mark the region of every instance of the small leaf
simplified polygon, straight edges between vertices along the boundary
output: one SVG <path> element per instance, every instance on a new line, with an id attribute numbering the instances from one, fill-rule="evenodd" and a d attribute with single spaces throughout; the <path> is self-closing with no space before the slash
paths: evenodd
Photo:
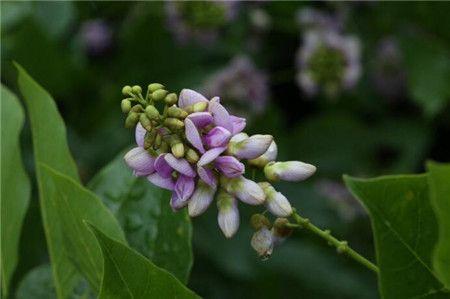
<path id="1" fill-rule="evenodd" d="M 24 112 L 16 96 L 8 89 L 1 84 L 1 194 L 1 271 L 3 296 L 7 298 L 9 284 L 17 264 L 18 260 L 19 240 L 23 222 L 28 206 L 30 198 L 30 182 L 22 163 L 19 139 L 20 132 L 23 126 L 24 120 Z"/>
<path id="2" fill-rule="evenodd" d="M 32 134 L 34 155 L 36 165 L 43 163 L 79 182 L 76 166 L 71 155 L 67 144 L 66 131 L 64 123 L 51 96 L 37 83 L 31 78 L 23 68 L 16 64 L 19 74 L 18 79 L 19 87 L 23 95 L 29 116 Z M 55 282 L 55 287 L 59 298 L 66 298 L 78 281 L 78 274 L 65 249 L 64 241 L 64 237 L 60 220 L 56 209 L 52 202 L 52 196 L 54 189 L 52 177 L 47 173 L 42 172 L 41 168 L 36 167 L 37 179 L 41 211 Z"/>
<path id="3" fill-rule="evenodd" d="M 437 239 L 437 226 L 436 217 L 432 209 L 429 196 L 428 175 L 405 175 L 403 176 L 387 176 L 374 179 L 363 180 L 344 176 L 344 180 L 351 191 L 367 208 L 371 217 L 374 234 L 378 266 L 380 270 L 379 277 L 380 292 L 383 298 L 416 298 L 421 297 L 448 298 L 448 291 L 432 267 L 431 254 Z"/>
<path id="4" fill-rule="evenodd" d="M 144 178 L 137 178 L 132 175 L 132 170 L 125 164 L 123 157 L 127 151 L 123 151 L 110 163 L 101 170 L 87 186 L 96 193 L 117 217 L 123 228 L 130 246 L 148 258 L 157 265 L 167 270 L 176 276 L 182 283 L 187 283 L 192 265 L 191 233 L 192 229 L 190 220 L 185 210 L 174 213 L 169 205 L 170 193 L 151 184 Z"/>
<path id="5" fill-rule="evenodd" d="M 55 189 L 52 195 L 52 200 L 60 218 L 66 242 L 66 250 L 94 290 L 99 290 L 102 270 L 101 252 L 95 239 L 82 222 L 86 220 L 93 223 L 103 231 L 114 238 L 126 243 L 125 238 L 119 224 L 112 214 L 95 194 L 85 188 L 74 180 L 58 172 L 44 164 L 40 164 L 41 171 L 52 176 L 55 185 Z"/>
<path id="6" fill-rule="evenodd" d="M 433 262 L 434 268 L 448 288 L 450 288 L 450 208 L 450 164 L 445 164 L 431 163 L 431 162 L 426 165 L 429 172 L 429 180 L 431 192 L 431 201 L 436 215 L 439 228 L 438 240 L 435 247 L 433 257 Z"/>
<path id="7" fill-rule="evenodd" d="M 187 288 L 171 274 L 165 270 L 157 267 L 150 261 L 132 249 L 123 244 L 108 237 L 91 224 L 88 224 L 95 236 L 102 250 L 104 263 L 104 269 L 101 290 L 98 299 L 109 298 L 200 298 L 197 295 Z"/>

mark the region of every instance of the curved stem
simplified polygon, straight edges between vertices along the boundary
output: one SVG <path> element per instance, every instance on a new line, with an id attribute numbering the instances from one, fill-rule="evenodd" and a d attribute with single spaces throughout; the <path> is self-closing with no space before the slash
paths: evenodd
<path id="1" fill-rule="evenodd" d="M 310 222 L 310 220 L 301 216 L 294 210 L 292 217 L 295 220 L 296 224 L 287 224 L 288 227 L 297 228 L 305 228 L 327 241 L 329 245 L 336 247 L 337 253 L 344 253 L 362 265 L 373 271 L 378 274 L 380 269 L 374 264 L 370 261 L 349 247 L 347 241 L 341 241 L 332 236 L 329 230 L 323 230 L 319 228 Z"/>

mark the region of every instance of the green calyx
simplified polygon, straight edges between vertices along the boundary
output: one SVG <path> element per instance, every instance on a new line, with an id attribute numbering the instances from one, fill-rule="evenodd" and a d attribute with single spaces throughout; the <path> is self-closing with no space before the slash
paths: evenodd
<path id="1" fill-rule="evenodd" d="M 315 54 L 311 57 L 308 63 L 308 68 L 315 81 L 319 82 L 326 86 L 335 86 L 339 85 L 342 80 L 343 75 L 346 63 L 343 53 L 336 49 L 330 47 L 322 46 L 317 49 Z"/>
<path id="2" fill-rule="evenodd" d="M 251 216 L 250 223 L 251 227 L 256 230 L 258 230 L 262 228 L 264 226 L 269 229 L 271 224 L 268 218 L 261 214 L 254 214 Z"/>

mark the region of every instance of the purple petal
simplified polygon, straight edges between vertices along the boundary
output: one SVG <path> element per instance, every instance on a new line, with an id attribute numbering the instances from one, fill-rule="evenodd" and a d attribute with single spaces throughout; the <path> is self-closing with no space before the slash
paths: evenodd
<path id="1" fill-rule="evenodd" d="M 172 154 L 169 153 L 164 156 L 166 162 L 174 169 L 180 173 L 184 175 L 192 178 L 196 176 L 196 174 L 194 170 L 188 162 L 183 158 L 178 159 Z"/>
<path id="2" fill-rule="evenodd" d="M 193 178 L 184 175 L 180 175 L 177 180 L 175 184 L 174 191 L 180 200 L 185 201 L 187 201 L 190 197 L 194 191 L 195 187 L 195 183 Z"/>
<path id="3" fill-rule="evenodd" d="M 173 171 L 173 168 L 169 165 L 165 159 L 166 154 L 160 154 L 156 159 L 154 166 L 156 171 L 161 177 L 166 178 L 170 178 Z"/>
<path id="4" fill-rule="evenodd" d="M 225 192 L 222 192 L 218 197 L 217 204 L 219 212 L 218 215 L 218 222 L 221 229 L 224 234 L 228 238 L 232 237 L 237 231 L 239 227 L 239 213 L 238 206 L 236 198 Z"/>
<path id="5" fill-rule="evenodd" d="M 270 146 L 274 138 L 270 135 L 254 135 L 238 143 L 233 146 L 231 151 L 233 155 L 241 159 L 254 159 L 260 156 L 266 152 Z"/>
<path id="6" fill-rule="evenodd" d="M 216 97 L 210 101 L 209 108 L 208 107 L 209 111 L 213 114 L 214 122 L 217 126 L 220 126 L 226 129 L 231 132 L 233 131 L 233 125 L 231 121 L 230 116 L 227 110 L 219 103 L 219 99 Z"/>
<path id="7" fill-rule="evenodd" d="M 198 174 L 202 181 L 203 180 L 208 185 L 213 187 L 217 185 L 216 179 L 212 170 L 208 167 L 203 167 L 199 166 L 197 169 Z"/>
<path id="8" fill-rule="evenodd" d="M 242 118 L 231 115 L 230 117 L 233 127 L 233 132 L 232 130 L 233 135 L 239 133 L 245 128 L 246 124 L 246 119 L 244 118 Z"/>
<path id="9" fill-rule="evenodd" d="M 189 202 L 190 201 L 183 201 L 179 198 L 175 192 L 172 193 L 171 201 L 170 203 L 173 211 L 176 212 L 186 206 Z"/>
<path id="10" fill-rule="evenodd" d="M 232 136 L 231 132 L 224 128 L 219 126 L 217 126 L 209 131 L 206 135 L 204 135 L 202 139 L 204 144 L 210 147 L 219 147 L 227 145 Z"/>
<path id="11" fill-rule="evenodd" d="M 235 177 L 245 173 L 245 168 L 244 164 L 240 162 L 235 158 L 231 156 L 218 156 L 215 161 L 215 165 L 225 176 L 230 177 Z"/>
<path id="12" fill-rule="evenodd" d="M 209 186 L 202 181 L 200 179 L 194 192 L 189 200 L 188 207 L 189 216 L 194 217 L 199 215 L 206 211 L 209 206 L 214 198 L 217 188 L 214 186 Z"/>
<path id="13" fill-rule="evenodd" d="M 135 134 L 135 136 L 136 142 L 139 147 L 143 147 L 144 143 L 144 141 L 145 135 L 147 131 L 143 128 L 140 122 L 139 121 L 136 127 Z"/>
<path id="14" fill-rule="evenodd" d="M 172 178 L 165 178 L 161 177 L 158 173 L 154 173 L 149 175 L 148 174 L 147 178 L 150 182 L 159 187 L 169 190 L 173 190 L 175 185 L 175 184 Z"/>
<path id="15" fill-rule="evenodd" d="M 155 170 L 154 166 L 155 162 L 155 158 L 147 151 L 141 147 L 136 147 L 127 152 L 124 158 L 126 163 L 136 172 L 133 173 L 137 176 L 144 176 L 153 173 Z"/>
<path id="16" fill-rule="evenodd" d="M 230 179 L 230 183 L 226 187 L 226 191 L 233 195 L 237 197 L 243 202 L 250 205 L 260 205 L 264 203 L 266 196 L 262 188 L 258 184 L 253 181 L 248 179 L 242 176 Z"/>
<path id="17" fill-rule="evenodd" d="M 189 118 L 185 118 L 185 131 L 186 137 L 191 144 L 198 150 L 202 153 L 206 153 L 199 133 L 196 126 L 195 125 Z"/>
<path id="18" fill-rule="evenodd" d="M 197 128 L 203 128 L 213 122 L 213 118 L 210 112 L 196 112 L 189 115 L 188 118 L 189 119 L 194 123 Z"/>
<path id="19" fill-rule="evenodd" d="M 184 108 L 198 102 L 209 102 L 204 96 L 197 92 L 193 90 L 188 89 L 184 89 L 180 92 L 178 104 L 180 108 Z"/>
<path id="20" fill-rule="evenodd" d="M 198 166 L 203 166 L 210 163 L 211 162 L 217 158 L 221 153 L 225 151 L 226 147 L 225 146 L 223 147 L 219 147 L 211 149 L 205 152 L 202 156 L 197 163 Z"/>

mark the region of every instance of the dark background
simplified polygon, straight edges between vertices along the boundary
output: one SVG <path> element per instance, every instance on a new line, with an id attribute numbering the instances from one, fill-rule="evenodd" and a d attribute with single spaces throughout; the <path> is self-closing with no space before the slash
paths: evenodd
<path id="1" fill-rule="evenodd" d="M 16 60 L 47 90 L 53 95 L 67 125 L 70 147 L 84 182 L 88 181 L 96 172 L 123 149 L 134 142 L 134 133 L 123 128 L 124 116 L 120 110 L 121 88 L 126 84 L 146 86 L 152 82 L 162 82 L 172 91 L 178 92 L 183 88 L 197 88 L 239 54 L 246 54 L 257 68 L 267 74 L 268 102 L 262 114 L 242 111 L 250 116 L 247 129 L 249 133 L 272 134 L 279 145 L 279 160 L 300 160 L 318 166 L 318 173 L 306 182 L 277 184 L 277 188 L 285 194 L 302 215 L 324 228 L 330 228 L 338 238 L 348 240 L 351 246 L 373 260 L 374 256 L 370 221 L 362 208 L 344 189 L 341 177 L 344 173 L 361 177 L 422 172 L 425 159 L 450 162 L 450 141 L 449 32 L 448 15 L 450 3 L 402 2 L 278 2 L 243 2 L 236 4 L 236 18 L 219 29 L 217 40 L 206 44 L 193 38 L 181 43 L 167 27 L 168 19 L 163 2 L 1 2 L 1 26 L 1 82 L 17 92 L 16 73 L 11 61 Z M 200 295 L 209 298 L 377 298 L 376 275 L 345 257 L 339 256 L 322 241 L 306 232 L 295 232 L 286 242 L 276 247 L 269 261 L 260 261 L 250 246 L 252 231 L 247 223 L 250 215 L 260 209 L 241 205 L 241 230 L 230 240 L 225 240 L 217 225 L 215 207 L 194 221 L 193 247 L 195 259 L 189 286 Z M 333 99 L 321 93 L 311 98 L 304 94 L 295 81 L 296 71 L 295 59 L 304 32 L 296 20 L 297 12 L 306 7 L 312 7 L 336 16 L 344 16 L 342 31 L 356 36 L 360 39 L 362 76 L 351 90 L 339 92 Z M 19 266 L 13 281 L 16 287 L 31 268 L 48 262 L 35 187 L 23 231 Z M 404 84 L 389 83 L 387 88 L 398 88 L 399 92 L 392 96 L 379 88 L 373 81 L 377 68 L 377 51 L 379 43 L 387 37 L 395 41 L 401 54 L 400 65 L 405 74 Z M 101 20 L 111 32 L 110 38 L 100 50 L 90 48 L 82 29 L 91 20 Z M 30 176 L 34 179 L 30 132 L 27 126 L 22 135 L 23 156 Z M 250 17 L 255 10 L 263 11 L 271 22 L 266 28 L 258 28 Z"/>

